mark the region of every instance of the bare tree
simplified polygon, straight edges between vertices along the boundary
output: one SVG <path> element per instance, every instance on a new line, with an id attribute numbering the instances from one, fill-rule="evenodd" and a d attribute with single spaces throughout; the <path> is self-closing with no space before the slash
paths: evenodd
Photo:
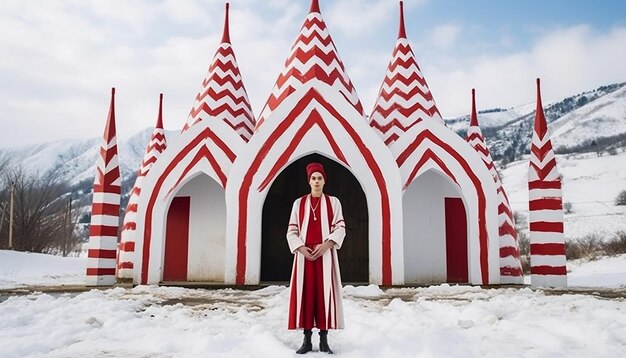
<path id="1" fill-rule="evenodd" d="M 6 197 L 7 186 L 15 182 L 14 197 L 13 228 L 13 249 L 20 251 L 29 251 L 33 252 L 62 254 L 67 255 L 78 243 L 77 235 L 73 233 L 78 213 L 70 208 L 71 198 L 67 184 L 60 181 L 53 176 L 39 177 L 28 174 L 20 168 L 15 168 L 8 171 L 4 177 L 4 193 L 1 197 Z M 0 235 L 0 247 L 8 247 L 8 230 L 1 230 Z M 5 227 L 9 224 L 6 215 L 2 223 Z"/>

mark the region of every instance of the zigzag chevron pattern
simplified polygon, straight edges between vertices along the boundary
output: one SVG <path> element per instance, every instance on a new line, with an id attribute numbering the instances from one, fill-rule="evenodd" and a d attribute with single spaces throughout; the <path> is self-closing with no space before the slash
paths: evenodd
<path id="1" fill-rule="evenodd" d="M 540 88 L 540 80 L 537 78 L 537 106 L 531 148 L 528 177 L 529 183 L 529 213 L 531 268 L 531 285 L 549 287 L 567 287 L 566 267 L 565 246 L 563 230 L 563 219 L 561 185 L 560 176 L 556 164 L 556 159 L 553 152 L 541 101 Z"/>
<path id="2" fill-rule="evenodd" d="M 226 4 L 224 31 L 222 41 L 212 61 L 207 74 L 197 95 L 193 106 L 189 114 L 187 121 L 182 130 L 184 132 L 191 127 L 202 121 L 207 125 L 214 119 L 221 119 L 235 131 L 247 142 L 252 135 L 255 127 L 255 120 L 236 59 L 235 54 L 230 42 L 228 20 L 228 4 Z"/>
<path id="3" fill-rule="evenodd" d="M 510 206 L 509 201 L 488 148 L 486 144 L 478 123 L 475 100 L 475 90 L 472 88 L 472 108 L 470 124 L 467 134 L 467 141 L 478 153 L 489 170 L 496 184 L 499 203 L 498 208 L 499 235 L 500 251 L 500 267 L 501 283 L 510 284 L 523 284 L 523 273 L 520 258 L 520 254 L 512 211 Z"/>
<path id="4" fill-rule="evenodd" d="M 115 91 L 113 87 L 108 118 L 103 137 L 103 141 L 97 163 L 97 168 L 93 190 L 88 257 L 86 273 L 86 282 L 87 286 L 113 285 L 115 281 L 117 245 L 117 236 L 119 225 L 120 187 L 120 172 L 117 152 L 114 101 Z"/>
<path id="5" fill-rule="evenodd" d="M 383 82 L 381 86 L 377 100 L 370 118 L 370 126 L 376 130 L 386 144 L 390 145 L 411 127 L 423 120 L 435 120 L 444 123 L 425 79 L 420 69 L 405 33 L 404 23 L 403 6 L 400 1 L 400 26 L 398 38 Z"/>
<path id="6" fill-rule="evenodd" d="M 119 255 L 117 265 L 117 277 L 121 279 L 133 279 L 134 258 L 136 235 L 136 225 L 138 204 L 143 180 L 159 157 L 160 155 L 167 147 L 164 129 L 162 119 L 162 110 L 163 94 L 160 94 L 159 107 L 157 122 L 149 143 L 147 146 L 133 189 L 131 191 L 129 201 L 126 208 L 119 247 Z"/>
<path id="7" fill-rule="evenodd" d="M 287 97 L 303 84 L 313 80 L 324 82 L 341 93 L 346 99 L 361 115 L 364 111 L 355 89 L 345 70 L 344 65 L 339 56 L 319 9 L 317 1 L 313 1 L 308 15 L 285 63 L 285 67 L 279 76 L 268 100 L 257 123 L 257 129 L 281 103 Z"/>

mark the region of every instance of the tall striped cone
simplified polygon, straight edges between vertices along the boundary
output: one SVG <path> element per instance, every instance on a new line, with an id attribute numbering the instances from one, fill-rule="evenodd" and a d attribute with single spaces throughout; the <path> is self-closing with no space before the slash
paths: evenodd
<path id="1" fill-rule="evenodd" d="M 359 113 L 363 116 L 363 108 L 355 89 L 345 70 L 344 66 L 320 12 L 318 0 L 312 0 L 309 13 L 292 48 L 289 56 L 285 62 L 285 67 L 277 79 L 271 94 L 264 107 L 257 123 L 258 129 L 275 109 L 298 88 L 311 81 L 319 81 L 325 83 L 335 89 L 345 97 Z"/>
<path id="2" fill-rule="evenodd" d="M 491 174 L 496 185 L 499 203 L 498 208 L 499 235 L 500 251 L 500 282 L 504 284 L 523 284 L 523 272 L 520 258 L 520 254 L 512 211 L 504 188 L 498 174 L 497 169 L 493 161 L 478 123 L 475 98 L 475 90 L 472 88 L 472 108 L 470 120 L 470 124 L 467 134 L 467 141 L 476 151 L 481 157 Z"/>
<path id="3" fill-rule="evenodd" d="M 403 2 L 400 0 L 400 10 L 399 33 L 393 53 L 373 111 L 370 117 L 370 126 L 373 127 L 387 145 L 392 143 L 411 127 L 423 120 L 434 120 L 444 123 L 435 103 L 433 96 L 422 73 L 406 36 L 404 21 Z"/>
<path id="4" fill-rule="evenodd" d="M 163 98 L 163 94 L 160 94 L 157 121 L 149 143 L 146 148 L 142 162 L 137 173 L 137 177 L 126 208 L 119 247 L 119 254 L 117 268 L 117 275 L 118 279 L 125 280 L 133 279 L 136 233 L 136 224 L 138 204 L 143 180 L 166 147 L 166 139 L 163 127 L 162 110 Z"/>
<path id="5" fill-rule="evenodd" d="M 97 169 L 93 189 L 93 198 L 91 214 L 90 234 L 86 275 L 86 285 L 91 286 L 110 286 L 115 284 L 116 276 L 116 260 L 119 219 L 120 195 L 121 191 L 120 180 L 120 172 L 117 153 L 114 100 L 115 92 L 113 87 L 111 98 L 110 108 L 97 163 Z"/>
<path id="6" fill-rule="evenodd" d="M 537 106 L 531 145 L 530 162 L 528 175 L 529 187 L 529 212 L 531 267 L 531 285 L 536 286 L 562 288 L 567 286 L 565 247 L 563 228 L 563 219 L 561 181 L 550 139 L 541 101 L 540 88 L 540 80 L 537 78 Z"/>
<path id="7" fill-rule="evenodd" d="M 255 125 L 255 121 L 253 113 L 236 59 L 235 54 L 230 42 L 229 27 L 229 3 L 225 4 L 225 17 L 223 35 L 220 46 L 215 54 L 201 88 L 197 95 L 193 106 L 189 114 L 187 121 L 182 130 L 184 132 L 203 120 L 207 126 L 210 120 L 221 119 L 232 128 L 247 142 L 252 135 Z"/>

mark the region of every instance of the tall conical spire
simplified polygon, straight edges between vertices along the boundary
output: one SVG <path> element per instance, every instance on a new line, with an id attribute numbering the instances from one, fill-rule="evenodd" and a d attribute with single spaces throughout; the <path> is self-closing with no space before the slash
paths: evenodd
<path id="1" fill-rule="evenodd" d="M 115 113 L 115 90 L 114 86 L 111 90 L 111 96 L 109 112 L 107 118 L 107 122 L 103 136 L 103 138 L 107 141 L 116 136 Z"/>
<path id="2" fill-rule="evenodd" d="M 534 127 L 534 131 L 531 142 L 530 159 L 528 175 L 529 195 L 529 220 L 530 242 L 531 285 L 537 287 L 555 287 L 562 288 L 567 286 L 567 277 L 562 202 L 561 179 L 549 134 L 541 100 L 540 85 L 541 80 L 537 79 L 537 104 Z"/>
<path id="3" fill-rule="evenodd" d="M 472 88 L 472 106 L 470 118 L 470 125 L 467 132 L 467 141 L 474 149 L 481 158 L 492 176 L 497 189 L 498 201 L 498 212 L 500 271 L 500 279 L 501 283 L 512 284 L 523 284 L 523 272 L 520 257 L 520 253 L 514 219 L 510 204 L 504 188 L 500 180 L 496 166 L 491 156 L 482 133 L 479 127 L 476 108 L 476 91 Z"/>
<path id="4" fill-rule="evenodd" d="M 163 101 L 163 93 L 159 94 L 159 105 L 156 125 L 153 131 L 150 141 L 146 147 L 143 159 L 137 174 L 137 178 L 131 191 L 128 203 L 126 207 L 119 246 L 119 253 L 117 265 L 117 278 L 124 280 L 129 280 L 133 279 L 136 259 L 135 251 L 137 218 L 137 214 L 139 203 L 139 197 L 141 193 L 143 180 L 167 146 L 165 134 L 163 127 L 162 109 Z"/>
<path id="5" fill-rule="evenodd" d="M 401 0 L 400 0 L 399 4 L 400 8 L 400 12 L 399 17 L 400 17 L 399 22 L 399 28 L 398 39 L 404 38 L 408 37 L 406 35 L 404 17 L 403 1 Z"/>
<path id="6" fill-rule="evenodd" d="M 541 78 L 537 78 L 536 81 L 537 103 L 535 120 L 534 125 L 535 130 L 541 139 L 543 138 L 547 131 L 547 126 L 543 108 L 541 96 L 540 79 Z"/>
<path id="7" fill-rule="evenodd" d="M 96 167 L 96 173 L 93 188 L 88 256 L 86 274 L 86 285 L 91 286 L 110 286 L 115 283 L 116 271 L 117 239 L 119 224 L 119 213 L 121 186 L 120 172 L 116 137 L 115 118 L 115 88 L 112 88 L 109 112 L 103 136 L 103 141 L 99 151 Z"/>
<path id="8" fill-rule="evenodd" d="M 185 125 L 182 130 L 183 132 L 203 120 L 205 126 L 210 126 L 211 121 L 222 120 L 234 130 L 247 142 L 252 135 L 255 124 L 254 116 L 242 79 L 233 49 L 230 42 L 229 29 L 229 6 L 227 2 L 224 24 L 224 31 L 222 41 L 213 59 L 206 76 L 198 93 Z"/>
<path id="9" fill-rule="evenodd" d="M 320 13 L 319 1 L 317 0 L 312 0 L 311 3 L 309 13 Z"/>
<path id="10" fill-rule="evenodd" d="M 222 39 L 222 43 L 230 43 L 229 26 L 229 4 L 230 3 L 226 2 L 225 7 L 225 15 L 223 33 Z"/>
<path id="11" fill-rule="evenodd" d="M 370 117 L 370 126 L 376 130 L 386 144 L 390 145 L 411 127 L 423 120 L 434 120 L 444 124 L 431 92 L 417 62 L 406 35 L 404 27 L 403 5 L 400 1 L 400 18 L 399 35 L 383 82 L 374 108 Z"/>
<path id="12" fill-rule="evenodd" d="M 155 128 L 159 129 L 163 129 L 162 109 L 163 99 L 163 93 L 160 93 L 159 100 L 159 106 L 157 119 L 157 123 Z"/>
<path id="13" fill-rule="evenodd" d="M 310 10 L 292 47 L 291 52 L 285 62 L 285 66 L 278 78 L 257 122 L 257 129 L 263 123 L 278 106 L 298 88 L 312 81 L 323 82 L 339 92 L 362 116 L 363 108 L 355 89 L 345 70 L 344 65 L 340 57 L 321 14 L 317 0 L 312 0 Z"/>
<path id="14" fill-rule="evenodd" d="M 472 89 L 471 94 L 472 92 L 472 105 L 470 121 L 470 126 L 479 126 L 478 123 L 476 107 L 475 94 L 475 89 Z"/>

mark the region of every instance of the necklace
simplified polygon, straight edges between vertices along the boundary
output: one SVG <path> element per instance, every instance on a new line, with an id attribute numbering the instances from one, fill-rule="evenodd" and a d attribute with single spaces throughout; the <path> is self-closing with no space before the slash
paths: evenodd
<path id="1" fill-rule="evenodd" d="M 317 221 L 316 213 L 315 212 L 318 207 L 321 200 L 321 197 L 320 199 L 317 203 L 315 207 L 314 208 L 311 204 L 312 199 L 311 198 L 310 205 L 311 211 L 313 212 L 314 220 L 315 221 Z"/>

